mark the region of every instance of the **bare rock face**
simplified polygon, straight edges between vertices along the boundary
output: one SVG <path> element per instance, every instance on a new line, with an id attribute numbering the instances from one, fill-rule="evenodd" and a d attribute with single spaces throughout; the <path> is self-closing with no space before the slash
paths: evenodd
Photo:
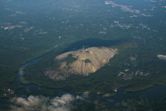
<path id="1" fill-rule="evenodd" d="M 98 70 L 110 61 L 110 59 L 114 57 L 117 53 L 117 49 L 110 48 L 104 47 L 91 47 L 91 48 L 76 50 L 78 51 L 72 51 L 61 54 L 55 57 L 55 61 L 57 61 L 59 62 L 58 67 L 53 70 L 47 70 L 45 74 L 52 79 L 58 80 L 60 79 L 64 79 L 70 76 L 71 75 L 88 75 L 97 71 Z"/>

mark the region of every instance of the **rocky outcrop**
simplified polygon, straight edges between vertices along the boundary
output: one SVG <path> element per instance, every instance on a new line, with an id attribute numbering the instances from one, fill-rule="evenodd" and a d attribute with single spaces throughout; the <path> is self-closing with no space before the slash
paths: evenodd
<path id="1" fill-rule="evenodd" d="M 91 47 L 91 48 L 76 50 L 78 51 L 72 51 L 61 54 L 55 57 L 55 61 L 59 63 L 56 69 L 46 71 L 46 73 L 45 74 L 52 79 L 64 79 L 70 76 L 71 75 L 88 75 L 97 71 L 98 70 L 110 61 L 110 59 L 114 57 L 117 53 L 117 49 L 110 48 L 104 47 Z"/>

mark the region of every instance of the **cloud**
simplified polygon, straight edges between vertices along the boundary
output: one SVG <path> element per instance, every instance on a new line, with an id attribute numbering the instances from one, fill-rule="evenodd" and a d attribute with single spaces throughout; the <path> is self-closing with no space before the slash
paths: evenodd
<path id="1" fill-rule="evenodd" d="M 136 14 L 140 14 L 140 10 L 130 8 L 129 6 L 115 3 L 115 2 L 108 0 L 110 1 L 105 1 L 106 6 L 107 5 L 111 5 L 113 7 L 117 7 L 121 9 L 123 11 Z"/>
<path id="2" fill-rule="evenodd" d="M 52 99 L 48 97 L 42 96 L 32 96 L 32 95 L 26 98 L 20 97 L 16 97 L 11 100 L 11 101 L 13 104 L 11 107 L 11 111 L 71 111 L 72 106 L 72 102 L 76 100 L 77 98 L 70 94 L 65 94 L 59 97 L 52 98 Z"/>
<path id="3" fill-rule="evenodd" d="M 114 25 L 123 29 L 128 29 L 132 27 L 132 24 L 122 24 L 118 21 L 115 21 L 112 23 L 116 24 Z"/>
<path id="4" fill-rule="evenodd" d="M 157 57 L 161 60 L 165 60 L 166 62 L 166 55 L 164 55 L 158 54 Z"/>

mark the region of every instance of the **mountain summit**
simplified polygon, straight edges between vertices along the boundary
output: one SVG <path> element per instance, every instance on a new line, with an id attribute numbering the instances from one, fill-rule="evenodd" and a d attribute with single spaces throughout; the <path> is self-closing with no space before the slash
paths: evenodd
<path id="1" fill-rule="evenodd" d="M 71 75 L 88 75 L 92 73 L 94 73 L 110 61 L 110 59 L 114 57 L 117 53 L 117 49 L 110 48 L 104 47 L 89 47 L 91 48 L 82 49 L 75 51 L 71 51 L 63 53 L 55 57 L 55 61 L 59 63 L 57 68 L 54 68 L 56 69 L 46 71 L 46 73 L 45 74 L 52 79 L 64 79 Z"/>

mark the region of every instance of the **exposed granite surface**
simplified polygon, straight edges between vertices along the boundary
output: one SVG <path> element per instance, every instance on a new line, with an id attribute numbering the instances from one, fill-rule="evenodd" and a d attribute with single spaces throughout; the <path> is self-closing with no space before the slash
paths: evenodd
<path id="1" fill-rule="evenodd" d="M 60 79 L 64 79 L 70 76 L 71 75 L 82 75 L 86 76 L 97 71 L 98 70 L 110 61 L 117 53 L 117 49 L 110 48 L 104 47 L 89 47 L 91 48 L 81 49 L 76 51 L 72 51 L 66 52 L 55 57 L 55 61 L 57 61 L 59 62 L 58 67 L 54 68 L 56 69 L 46 71 L 45 74 L 52 79 L 58 80 Z"/>

